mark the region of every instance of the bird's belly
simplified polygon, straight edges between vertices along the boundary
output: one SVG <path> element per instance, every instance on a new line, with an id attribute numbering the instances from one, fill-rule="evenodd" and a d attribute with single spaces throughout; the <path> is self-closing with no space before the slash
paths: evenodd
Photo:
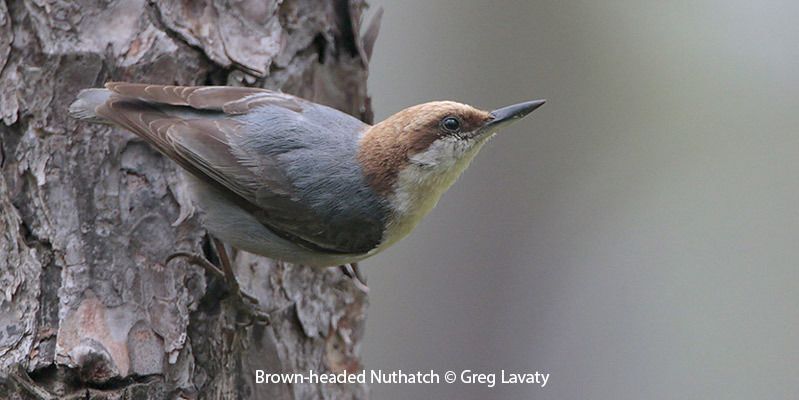
<path id="1" fill-rule="evenodd" d="M 203 182 L 191 175 L 184 174 L 189 184 L 189 189 L 196 206 L 199 210 L 202 224 L 211 234 L 236 248 L 255 254 L 287 262 L 312 266 L 323 267 L 340 265 L 355 262 L 367 257 L 372 254 L 336 254 L 317 252 L 298 245 L 279 236 L 270 230 L 249 213 L 228 200 L 214 187 Z"/>

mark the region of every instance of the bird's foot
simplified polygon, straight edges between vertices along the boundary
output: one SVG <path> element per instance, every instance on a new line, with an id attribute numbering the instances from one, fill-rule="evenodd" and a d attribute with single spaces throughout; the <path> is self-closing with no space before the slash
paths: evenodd
<path id="1" fill-rule="evenodd" d="M 237 293 L 234 293 L 232 298 L 233 302 L 233 306 L 237 313 L 235 319 L 237 325 L 245 326 L 254 323 L 262 325 L 271 325 L 271 318 L 270 313 L 264 310 L 261 306 L 259 301 L 254 297 L 239 289 Z"/>
<path id="2" fill-rule="evenodd" d="M 272 322 L 269 313 L 263 310 L 257 298 L 242 291 L 232 272 L 226 273 L 203 256 L 199 254 L 187 252 L 176 252 L 167 257 L 166 264 L 177 258 L 183 258 L 190 264 L 201 266 L 208 272 L 225 282 L 232 302 L 232 305 L 236 311 L 236 320 L 238 325 L 249 325 L 248 320 L 253 322 L 268 325 Z"/>
<path id="3" fill-rule="evenodd" d="M 348 264 L 342 265 L 340 267 L 343 273 L 347 276 L 352 279 L 354 285 L 365 293 L 369 293 L 369 288 L 366 284 L 366 280 L 361 273 L 357 263 L 352 263 Z"/>

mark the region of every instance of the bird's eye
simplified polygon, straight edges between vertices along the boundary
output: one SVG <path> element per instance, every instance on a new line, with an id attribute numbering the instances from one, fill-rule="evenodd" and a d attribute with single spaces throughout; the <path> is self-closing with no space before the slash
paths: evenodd
<path id="1" fill-rule="evenodd" d="M 455 117 L 447 117 L 442 120 L 441 125 L 443 129 L 449 132 L 458 132 L 461 126 L 461 124 L 459 120 Z"/>

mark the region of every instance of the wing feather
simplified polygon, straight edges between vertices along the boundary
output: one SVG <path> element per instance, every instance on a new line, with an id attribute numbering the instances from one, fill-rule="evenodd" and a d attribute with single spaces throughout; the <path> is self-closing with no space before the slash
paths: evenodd
<path id="1" fill-rule="evenodd" d="M 281 112 L 299 113 L 295 118 L 320 131 L 303 134 L 325 135 L 324 127 L 308 123 L 302 115 L 306 110 L 309 115 L 330 113 L 334 111 L 286 94 L 255 88 L 229 87 L 185 87 L 112 82 L 105 85 L 113 93 L 104 104 L 97 108 L 97 114 L 137 134 L 189 172 L 231 194 L 234 201 L 277 234 L 316 251 L 335 253 L 364 253 L 373 248 L 382 240 L 382 223 L 359 215 L 348 226 L 346 217 L 328 215 L 332 210 L 319 210 L 303 199 L 280 158 L 280 151 L 268 151 L 254 146 L 245 123 L 235 117 L 263 107 L 274 107 Z M 272 134 L 297 134 L 298 128 L 283 128 L 286 132 L 272 132 Z M 357 121 L 342 120 L 352 126 L 359 126 Z"/>

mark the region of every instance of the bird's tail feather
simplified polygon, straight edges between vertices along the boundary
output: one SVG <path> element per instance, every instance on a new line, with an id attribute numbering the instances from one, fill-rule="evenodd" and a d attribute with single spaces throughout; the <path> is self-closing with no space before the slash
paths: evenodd
<path id="1" fill-rule="evenodd" d="M 69 112 L 72 117 L 77 119 L 91 121 L 89 122 L 111 124 L 111 122 L 97 115 L 96 111 L 99 106 L 103 105 L 112 94 L 111 90 L 98 88 L 96 89 L 86 89 L 81 91 L 74 102 L 69 106 Z"/>

